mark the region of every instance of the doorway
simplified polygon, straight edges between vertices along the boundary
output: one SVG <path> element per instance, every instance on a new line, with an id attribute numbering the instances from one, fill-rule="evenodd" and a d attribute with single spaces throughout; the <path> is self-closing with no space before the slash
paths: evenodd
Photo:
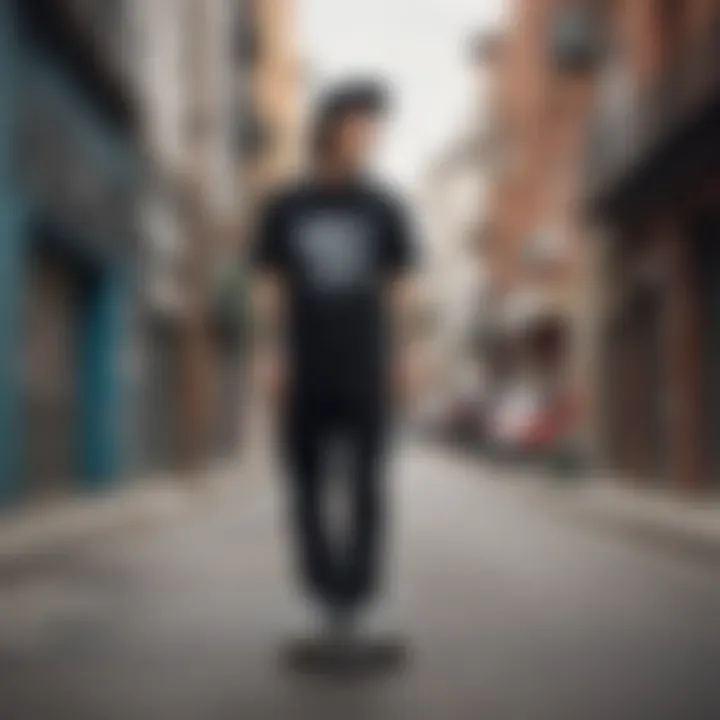
<path id="1" fill-rule="evenodd" d="M 605 424 L 605 440 L 613 466 L 641 481 L 667 482 L 669 475 L 668 454 L 668 386 L 666 369 L 667 345 L 665 305 L 662 288 L 658 286 L 639 284 L 630 290 L 621 310 L 607 329 L 606 338 L 607 343 L 604 388 Z"/>
<path id="2" fill-rule="evenodd" d="M 29 270 L 24 358 L 27 439 L 26 454 L 26 468 L 29 493 L 34 498 L 52 496 L 68 492 L 80 472 L 80 367 L 82 311 L 84 298 L 83 279 L 75 264 L 59 250 L 39 241 L 32 251 Z"/>
<path id="3" fill-rule="evenodd" d="M 708 482 L 717 488 L 720 484 L 720 220 L 720 216 L 702 222 L 696 229 L 694 246 L 695 250 L 698 292 L 699 293 L 701 358 L 702 415 L 701 430 L 703 437 L 703 472 Z"/>

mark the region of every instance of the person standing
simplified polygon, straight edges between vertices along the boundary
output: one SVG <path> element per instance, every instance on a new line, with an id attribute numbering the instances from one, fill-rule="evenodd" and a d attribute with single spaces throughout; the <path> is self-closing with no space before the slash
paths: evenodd
<path id="1" fill-rule="evenodd" d="M 384 467 L 394 399 L 410 394 L 411 379 L 402 349 L 410 332 L 414 297 L 412 271 L 416 257 L 406 212 L 401 202 L 367 173 L 388 107 L 385 89 L 372 81 L 347 82 L 327 92 L 316 107 L 311 170 L 295 186 L 281 190 L 270 199 L 260 218 L 253 258 L 258 278 L 255 290 L 257 353 L 262 358 L 260 382 L 279 404 L 285 457 L 293 496 L 294 532 L 302 574 L 308 589 L 334 619 L 350 620 L 372 599 L 378 588 L 381 565 L 385 483 Z M 343 537 L 332 534 L 326 515 L 327 499 L 340 479 L 330 469 L 329 458 L 336 445 L 341 448 L 348 489 Z"/>

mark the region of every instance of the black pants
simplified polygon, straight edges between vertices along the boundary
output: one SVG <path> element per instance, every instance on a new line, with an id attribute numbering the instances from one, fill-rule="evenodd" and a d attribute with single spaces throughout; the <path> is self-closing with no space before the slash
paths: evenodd
<path id="1" fill-rule="evenodd" d="M 302 573 L 310 591 L 330 607 L 354 608 L 366 602 L 376 589 L 382 527 L 383 486 L 382 469 L 385 429 L 380 403 L 369 400 L 373 395 L 330 393 L 295 399 L 287 411 L 286 448 L 293 494 L 294 530 Z M 342 539 L 332 535 L 325 513 L 328 493 L 338 489 L 331 484 L 341 482 L 348 489 L 346 518 L 350 523 L 342 531 Z M 329 462 L 336 449 L 343 463 L 339 468 Z"/>

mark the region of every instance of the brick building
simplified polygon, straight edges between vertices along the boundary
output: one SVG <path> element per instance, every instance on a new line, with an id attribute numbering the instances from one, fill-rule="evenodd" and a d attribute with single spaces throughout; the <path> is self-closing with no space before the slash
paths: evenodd
<path id="1" fill-rule="evenodd" d="M 720 3 L 716 0 L 616 0 L 603 5 L 609 52 L 599 77 L 599 102 L 589 167 L 589 195 L 596 219 L 603 293 L 598 331 L 600 353 L 598 418 L 605 455 L 614 466 L 634 477 L 689 489 L 717 486 L 720 469 L 720 388 L 717 364 L 720 341 L 720 244 Z"/>
<path id="2" fill-rule="evenodd" d="M 588 389 L 586 326 L 589 301 L 586 282 L 588 257 L 583 219 L 582 176 L 588 126 L 594 95 L 594 73 L 599 47 L 594 4 L 561 0 L 521 0 L 516 5 L 496 66 L 494 113 L 496 155 L 485 254 L 491 287 L 492 309 L 488 325 L 504 383 L 509 371 L 543 391 L 562 389 L 587 401 Z"/>

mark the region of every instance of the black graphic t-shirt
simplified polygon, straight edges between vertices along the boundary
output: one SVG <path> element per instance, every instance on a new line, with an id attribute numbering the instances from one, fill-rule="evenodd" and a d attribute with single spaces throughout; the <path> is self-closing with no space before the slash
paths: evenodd
<path id="1" fill-rule="evenodd" d="M 272 199 L 261 218 L 254 258 L 258 268 L 279 272 L 285 282 L 289 296 L 289 338 L 293 376 L 299 390 L 314 392 L 347 392 L 372 393 L 382 390 L 388 352 L 386 335 L 389 316 L 386 293 L 388 282 L 406 271 L 414 261 L 413 244 L 403 209 L 393 197 L 364 183 L 334 188 L 308 184 L 282 193 Z"/>

